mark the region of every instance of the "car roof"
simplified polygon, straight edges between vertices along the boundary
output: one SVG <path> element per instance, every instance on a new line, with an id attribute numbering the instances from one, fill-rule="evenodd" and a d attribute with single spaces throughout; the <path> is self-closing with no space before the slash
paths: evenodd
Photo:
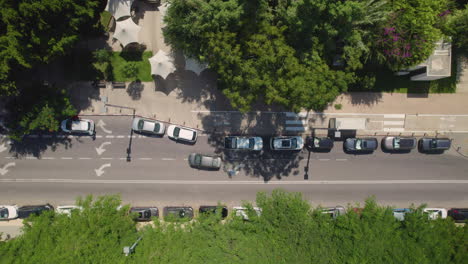
<path id="1" fill-rule="evenodd" d="M 413 138 L 400 138 L 399 145 L 400 143 L 400 147 L 412 147 L 414 145 L 415 139 Z"/>
<path id="2" fill-rule="evenodd" d="M 88 130 L 89 128 L 89 126 L 88 121 L 84 120 L 72 120 L 72 124 L 71 129 L 74 130 Z"/>
<path id="3" fill-rule="evenodd" d="M 332 148 L 333 146 L 333 140 L 332 140 L 329 138 L 318 138 L 319 140 L 319 147 L 324 148 Z"/>

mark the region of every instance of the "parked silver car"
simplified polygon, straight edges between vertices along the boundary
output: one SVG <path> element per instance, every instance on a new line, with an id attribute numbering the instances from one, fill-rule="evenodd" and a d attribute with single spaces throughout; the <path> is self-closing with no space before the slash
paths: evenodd
<path id="1" fill-rule="evenodd" d="M 323 208 L 322 210 L 322 214 L 328 214 L 331 218 L 336 219 L 338 216 L 343 215 L 346 213 L 346 209 L 344 207 L 340 206 L 335 206 L 337 207 L 333 207 Z"/>
<path id="2" fill-rule="evenodd" d="M 249 150 L 258 151 L 262 150 L 263 146 L 263 141 L 261 137 L 248 137 L 234 136 L 230 136 L 225 138 L 224 144 L 226 149 L 235 150 Z"/>
<path id="3" fill-rule="evenodd" d="M 167 133 L 168 137 L 177 141 L 183 141 L 191 143 L 195 143 L 197 139 L 197 131 L 193 129 L 185 127 L 174 125 L 170 125 L 167 129 Z"/>
<path id="4" fill-rule="evenodd" d="M 95 125 L 93 121 L 92 120 L 84 119 L 74 119 L 70 118 L 72 119 L 67 119 L 62 121 L 61 124 L 61 130 L 67 133 L 79 133 L 83 134 L 94 135 L 95 133 Z"/>
<path id="5" fill-rule="evenodd" d="M 152 134 L 157 135 L 164 135 L 165 129 L 165 127 L 163 123 L 157 121 L 146 119 L 141 118 L 136 116 L 133 120 L 132 125 L 132 130 L 136 131 L 136 132 Z"/>
<path id="6" fill-rule="evenodd" d="M 280 137 L 275 137 L 271 138 L 270 142 L 270 146 L 272 150 L 300 150 L 302 149 L 304 145 L 304 141 L 302 137 L 300 136 L 278 136 Z"/>
<path id="7" fill-rule="evenodd" d="M 391 136 L 387 136 L 382 139 L 382 143 L 383 147 L 387 150 L 397 150 L 395 151 L 402 150 L 410 150 L 415 148 L 417 144 L 417 142 L 416 138 L 406 137 Z"/>
<path id="8" fill-rule="evenodd" d="M 222 162 L 221 157 L 214 155 L 207 155 L 195 153 L 191 153 L 188 158 L 189 165 L 192 167 L 200 169 L 220 169 Z"/>

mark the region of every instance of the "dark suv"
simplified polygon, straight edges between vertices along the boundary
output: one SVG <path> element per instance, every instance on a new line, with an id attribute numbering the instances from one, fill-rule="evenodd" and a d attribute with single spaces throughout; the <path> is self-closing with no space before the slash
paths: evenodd
<path id="1" fill-rule="evenodd" d="M 221 219 L 222 219 L 226 218 L 228 214 L 228 210 L 226 206 L 219 207 L 217 206 L 200 206 L 199 211 L 200 214 L 217 214 L 219 210 L 221 210 L 220 215 L 221 213 Z"/>
<path id="2" fill-rule="evenodd" d="M 32 205 L 24 206 L 20 207 L 17 211 L 18 212 L 18 216 L 20 219 L 24 219 L 29 217 L 29 216 L 33 214 L 35 215 L 39 215 L 45 211 L 53 211 L 54 209 L 54 207 L 53 206 L 49 204 L 44 204 L 46 205 Z"/>
<path id="3" fill-rule="evenodd" d="M 463 223 L 467 220 L 468 220 L 468 208 L 453 208 L 448 211 L 448 216 L 449 216 L 456 221 L 454 222 Z"/>
<path id="4" fill-rule="evenodd" d="M 177 222 L 181 222 L 190 221 L 193 217 L 194 216 L 193 209 L 192 207 L 165 207 L 163 211 L 165 221 Z"/>
<path id="5" fill-rule="evenodd" d="M 151 218 L 154 217 L 158 218 L 159 216 L 159 212 L 157 207 L 133 207 L 130 209 L 130 213 L 136 213 L 136 218 L 133 220 L 138 221 L 151 221 Z"/>
<path id="6" fill-rule="evenodd" d="M 419 141 L 419 150 L 423 152 L 442 152 L 451 148 L 451 140 L 447 138 L 421 138 Z"/>

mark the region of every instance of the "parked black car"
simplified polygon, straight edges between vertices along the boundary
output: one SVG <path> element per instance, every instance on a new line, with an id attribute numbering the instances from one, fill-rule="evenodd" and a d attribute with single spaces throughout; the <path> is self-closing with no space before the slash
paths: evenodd
<path id="1" fill-rule="evenodd" d="M 192 207 L 165 207 L 163 211 L 165 221 L 190 221 L 193 217 L 194 216 L 193 209 Z"/>
<path id="2" fill-rule="evenodd" d="M 453 208 L 448 211 L 448 216 L 452 217 L 452 218 L 456 221 L 454 222 L 463 223 L 468 220 L 468 208 Z"/>
<path id="3" fill-rule="evenodd" d="M 378 142 L 376 138 L 347 138 L 344 144 L 345 151 L 354 152 L 368 153 L 372 152 L 377 149 L 378 145 Z"/>
<path id="4" fill-rule="evenodd" d="M 18 212 L 18 216 L 20 219 L 24 219 L 29 217 L 29 216 L 33 214 L 35 215 L 39 215 L 45 211 L 53 211 L 54 209 L 55 208 L 51 205 L 49 204 L 46 204 L 42 205 L 32 205 L 24 206 L 20 207 L 17 211 Z"/>
<path id="5" fill-rule="evenodd" d="M 133 207 L 130 209 L 130 213 L 137 213 L 137 218 L 136 216 L 135 221 L 151 221 L 151 218 L 154 217 L 159 217 L 159 212 L 157 207 Z"/>
<path id="6" fill-rule="evenodd" d="M 328 137 L 321 137 L 323 138 L 315 137 L 307 137 L 306 142 L 306 146 L 309 150 L 323 152 L 330 152 L 334 145 L 334 143 L 332 139 Z"/>
<path id="7" fill-rule="evenodd" d="M 219 207 L 217 206 L 200 206 L 199 211 L 200 214 L 217 214 L 219 209 L 220 211 L 221 209 L 221 217 L 222 219 L 226 218 L 228 214 L 228 210 L 226 206 Z"/>
<path id="8" fill-rule="evenodd" d="M 442 152 L 451 148 L 451 140 L 447 138 L 421 138 L 419 141 L 419 150 L 423 152 Z"/>

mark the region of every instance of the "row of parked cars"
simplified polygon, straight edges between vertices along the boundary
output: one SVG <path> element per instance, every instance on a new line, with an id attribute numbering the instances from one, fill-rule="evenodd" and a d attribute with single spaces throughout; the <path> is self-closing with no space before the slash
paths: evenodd
<path id="1" fill-rule="evenodd" d="M 158 121 L 137 117 L 132 120 L 132 130 L 139 133 L 161 136 L 165 134 L 170 138 L 178 141 L 182 141 L 195 144 L 198 134 L 197 130 L 177 125 L 169 125 L 166 130 L 165 124 Z M 451 147 L 451 140 L 447 138 L 421 138 L 419 141 L 413 137 L 387 136 L 382 139 L 381 143 L 384 149 L 391 151 L 410 151 L 418 146 L 419 150 L 424 152 L 445 151 Z M 224 140 L 224 148 L 228 150 L 242 150 L 259 151 L 263 149 L 263 138 L 255 136 L 227 136 Z M 305 144 L 302 136 L 278 136 L 270 138 L 270 149 L 279 151 L 284 150 L 302 150 Z M 72 118 L 62 121 L 61 127 L 64 132 L 71 133 L 85 133 L 91 135 L 95 135 L 95 123 L 91 120 L 76 118 Z M 346 151 L 355 152 L 372 152 L 378 148 L 378 142 L 377 138 L 366 137 L 362 138 L 347 138 L 344 143 L 344 147 Z M 333 140 L 327 137 L 308 137 L 306 140 L 306 146 L 313 150 L 331 150 L 333 147 Z"/>
<path id="2" fill-rule="evenodd" d="M 38 215 L 45 211 L 54 211 L 54 207 L 48 203 L 43 205 L 23 206 L 18 208 L 16 205 L 0 205 L 0 220 L 13 220 L 18 218 L 23 219 L 28 217 L 33 214 Z M 424 208 L 423 211 L 427 215 L 430 220 L 443 219 L 450 217 L 456 222 L 463 223 L 468 219 L 468 208 L 452 208 L 448 210 L 444 208 Z M 169 206 L 163 208 L 163 220 L 170 221 L 184 220 L 188 221 L 194 218 L 194 211 L 192 207 L 184 206 Z M 129 211 L 134 217 L 134 221 L 150 221 L 154 218 L 159 218 L 160 213 L 158 207 L 131 207 Z M 225 206 L 206 205 L 199 207 L 199 214 L 219 214 L 223 220 L 228 216 L 229 209 Z M 328 215 L 334 219 L 346 213 L 346 209 L 341 206 L 321 208 L 322 213 Z M 66 205 L 55 208 L 56 213 L 71 215 L 73 210 L 82 210 L 81 207 L 73 205 Z M 393 216 L 400 221 L 405 221 L 405 214 L 413 213 L 412 209 L 406 208 L 393 209 Z M 248 211 L 247 207 L 238 206 L 231 208 L 235 216 L 241 217 L 245 220 L 249 220 Z M 252 207 L 253 210 L 258 217 L 262 214 L 262 209 L 258 207 Z M 363 209 L 361 208 L 353 208 L 352 210 L 359 214 Z M 123 208 L 120 205 L 117 209 Z"/>

